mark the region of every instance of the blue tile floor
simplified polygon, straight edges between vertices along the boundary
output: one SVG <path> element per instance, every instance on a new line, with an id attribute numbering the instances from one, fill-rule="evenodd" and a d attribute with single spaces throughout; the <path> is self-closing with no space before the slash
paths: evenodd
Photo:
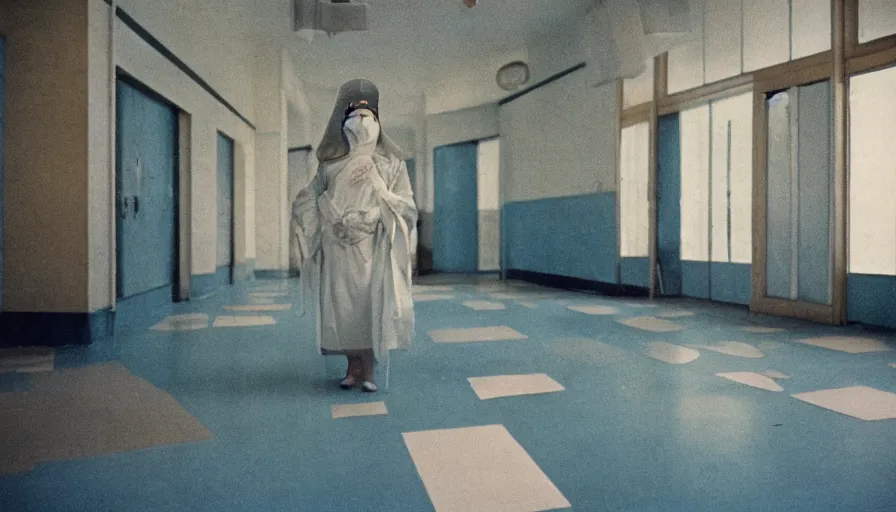
<path id="1" fill-rule="evenodd" d="M 342 511 L 389 512 L 435 510 L 432 500 L 404 441 L 402 433 L 502 424 L 576 511 L 846 511 L 896 511 L 896 419 L 864 420 L 794 398 L 799 393 L 861 386 L 896 393 L 896 335 L 748 315 L 745 309 L 685 300 L 662 300 L 649 307 L 640 299 L 620 299 L 494 282 L 443 278 L 428 283 L 451 288 L 419 289 L 417 307 L 417 334 L 411 350 L 393 355 L 390 390 L 371 395 L 337 389 L 336 382 L 344 369 L 339 359 L 316 356 L 307 319 L 299 316 L 297 282 L 241 284 L 206 300 L 176 305 L 176 313 L 208 313 L 209 326 L 185 332 L 143 331 L 95 346 L 57 350 L 56 370 L 114 361 L 172 396 L 215 436 L 210 440 L 135 450 L 108 455 L 39 463 L 29 472 L 0 477 L 0 511 Z M 480 401 L 467 379 L 471 377 L 545 373 L 566 388 L 557 392 Z M 427 334 L 435 329 L 507 326 L 527 336 L 525 340 L 472 343 L 435 343 Z M 870 337 L 883 343 L 874 352 L 851 353 L 797 341 L 828 336 Z M 251 313 L 225 310 L 226 305 L 248 304 L 251 294 L 280 285 L 287 295 L 254 299 L 259 302 L 294 303 L 292 310 Z M 388 408 L 388 415 L 332 419 L 331 405 L 383 400 Z M 771 380 L 783 389 L 771 391 L 721 378 L 719 372 L 782 372 Z M 656 341 L 696 350 L 700 357 L 683 365 L 648 356 Z M 215 317 L 265 315 L 276 318 L 276 326 L 213 328 Z M 658 333 L 618 323 L 625 317 L 661 316 L 682 329 Z M 752 358 L 720 353 L 701 346 L 738 341 L 753 347 Z M 0 394 L 28 390 L 27 376 L 0 373 Z M 501 302 L 506 309 L 476 311 L 462 304 L 469 299 Z M 568 309 L 577 305 L 608 306 L 610 314 L 592 315 Z M 743 328 L 758 325 L 782 328 L 779 332 L 755 333 Z M 865 405 L 865 412 L 886 409 L 886 400 Z M 850 404 L 861 406 L 862 395 Z"/>

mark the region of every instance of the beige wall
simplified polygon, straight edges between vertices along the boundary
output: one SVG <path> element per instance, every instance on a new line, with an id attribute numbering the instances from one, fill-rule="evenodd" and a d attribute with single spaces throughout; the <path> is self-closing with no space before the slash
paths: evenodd
<path id="1" fill-rule="evenodd" d="M 88 21 L 87 4 L 78 0 L 25 0 L 0 2 L 0 32 L 6 36 L 6 109 L 4 199 L 4 254 L 3 306 L 6 311 L 78 312 L 88 308 L 88 256 L 89 252 L 87 199 L 88 191 L 88 52 L 87 41 Z"/>

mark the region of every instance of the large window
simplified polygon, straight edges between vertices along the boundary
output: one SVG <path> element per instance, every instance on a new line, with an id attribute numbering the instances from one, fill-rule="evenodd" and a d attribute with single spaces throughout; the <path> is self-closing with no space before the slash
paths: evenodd
<path id="1" fill-rule="evenodd" d="M 619 194 L 620 208 L 620 227 L 621 237 L 620 256 L 625 257 L 647 257 L 649 249 L 649 213 L 648 192 L 649 124 L 644 122 L 623 129 L 621 135 L 620 160 L 619 170 L 620 174 Z"/>
<path id="2" fill-rule="evenodd" d="M 682 191 L 681 214 L 681 256 L 683 260 L 740 263 L 750 264 L 752 257 L 752 94 L 748 93 L 681 112 L 681 183 Z"/>
<path id="3" fill-rule="evenodd" d="M 896 130 L 896 67 L 850 78 L 849 175 L 849 272 L 859 274 L 896 275 L 896 146 L 893 142 L 893 135 Z"/>

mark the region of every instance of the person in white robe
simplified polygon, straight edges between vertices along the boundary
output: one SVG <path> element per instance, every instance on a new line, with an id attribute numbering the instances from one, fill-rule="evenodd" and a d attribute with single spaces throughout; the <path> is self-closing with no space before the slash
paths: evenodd
<path id="1" fill-rule="evenodd" d="M 366 392 L 376 392 L 375 369 L 377 362 L 386 362 L 388 385 L 389 352 L 398 349 L 406 350 L 410 346 L 414 330 L 414 315 L 411 289 L 413 248 L 411 244 L 417 220 L 417 209 L 402 152 L 381 129 L 379 118 L 379 93 L 374 84 L 365 79 L 354 79 L 341 86 L 326 132 L 316 152 L 319 164 L 315 178 L 297 194 L 292 206 L 291 231 L 291 250 L 300 267 L 303 311 L 311 312 L 315 321 L 318 353 L 325 355 L 346 355 L 348 363 L 346 374 L 339 384 L 345 390 L 359 385 Z"/>

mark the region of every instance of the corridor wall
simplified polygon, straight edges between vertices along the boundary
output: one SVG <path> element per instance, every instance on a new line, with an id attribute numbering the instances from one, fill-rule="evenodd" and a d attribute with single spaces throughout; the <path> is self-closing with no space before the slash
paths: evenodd
<path id="1" fill-rule="evenodd" d="M 847 301 L 848 320 L 896 328 L 896 200 L 896 147 L 892 142 L 892 135 L 896 130 L 896 66 L 886 69 L 854 77 L 850 79 L 849 174 L 849 229 Z"/>
<path id="2" fill-rule="evenodd" d="M 500 106 L 503 269 L 510 271 L 523 271 L 616 284 L 616 148 L 616 84 L 610 84 L 596 88 L 588 86 L 587 74 L 578 70 Z"/>

